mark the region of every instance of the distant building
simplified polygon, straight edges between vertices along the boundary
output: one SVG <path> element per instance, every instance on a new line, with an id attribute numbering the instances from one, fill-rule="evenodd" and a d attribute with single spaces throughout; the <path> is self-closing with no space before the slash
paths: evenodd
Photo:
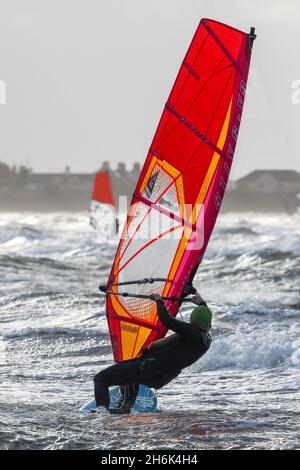
<path id="1" fill-rule="evenodd" d="M 81 210 L 88 210 L 95 174 L 73 174 L 67 166 L 63 173 L 42 174 L 32 173 L 31 169 L 24 166 L 11 169 L 4 163 L 0 162 L 0 210 L 40 210 L 45 211 L 68 210 L 74 211 Z M 222 211 L 248 211 L 271 212 L 283 211 L 293 213 L 297 211 L 300 205 L 300 173 L 290 170 L 256 170 L 238 180 L 229 182 L 222 207 Z M 116 203 L 118 206 L 119 196 L 127 196 L 127 203 L 130 203 L 134 189 L 140 176 L 141 168 L 139 163 L 135 163 L 128 172 L 124 163 L 119 163 L 116 170 L 111 170 L 109 161 L 104 161 L 101 168 L 102 171 L 109 171 Z"/>
<path id="2" fill-rule="evenodd" d="M 300 193 L 300 173 L 292 170 L 257 170 L 234 182 L 234 189 L 238 191 L 246 191 L 268 193 L 277 193 L 281 192 L 296 193 Z"/>
<path id="3" fill-rule="evenodd" d="M 131 173 L 132 177 L 137 181 L 139 177 L 141 172 L 141 168 L 140 163 L 136 162 L 133 165 L 133 167 Z"/>
<path id="4" fill-rule="evenodd" d="M 242 178 L 229 184 L 225 196 L 222 206 L 222 211 L 248 211 L 271 212 L 282 212 L 294 213 L 298 210 L 299 204 L 299 200 L 297 196 L 300 192 L 300 173 L 290 170 L 256 170 Z"/>
<path id="5" fill-rule="evenodd" d="M 48 188 L 59 189 L 64 191 L 71 190 L 79 191 L 79 192 L 87 190 L 87 191 L 91 191 L 93 179 L 93 174 L 69 174 L 66 172 L 64 173 L 56 173 L 32 174 L 30 178 L 30 183 L 38 189 L 43 189 Z"/>
<path id="6" fill-rule="evenodd" d="M 125 177 L 129 175 L 128 174 L 126 168 L 126 164 L 122 162 L 119 162 L 118 164 L 117 171 L 116 169 L 117 174 L 121 176 L 121 177 Z"/>
<path id="7" fill-rule="evenodd" d="M 102 165 L 99 171 L 107 171 L 107 172 L 111 171 L 110 165 L 109 161 L 104 161 L 102 164 Z"/>

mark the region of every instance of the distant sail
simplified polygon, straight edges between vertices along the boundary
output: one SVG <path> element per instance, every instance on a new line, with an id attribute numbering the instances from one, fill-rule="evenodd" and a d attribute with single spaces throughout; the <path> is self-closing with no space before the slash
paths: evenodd
<path id="1" fill-rule="evenodd" d="M 108 281 L 109 290 L 116 292 L 122 291 L 127 283 L 131 293 L 142 294 L 158 293 L 167 296 L 182 297 L 186 283 L 191 282 L 203 257 L 218 214 L 225 191 L 234 154 L 243 109 L 252 45 L 255 38 L 254 29 L 248 34 L 215 21 L 202 19 L 183 62 L 165 107 L 133 196 L 131 207 Z M 115 362 L 135 357 L 153 341 L 164 336 L 167 331 L 157 318 L 156 304 L 150 300 L 107 294 L 106 310 Z M 178 313 L 179 301 L 167 301 L 166 305 L 174 317 Z"/>
<path id="2" fill-rule="evenodd" d="M 109 173 L 105 171 L 99 172 L 95 175 L 94 184 L 91 200 L 90 209 L 90 224 L 102 235 L 112 236 L 118 233 L 118 220 L 116 216 L 116 212 L 115 201 L 110 178 Z"/>

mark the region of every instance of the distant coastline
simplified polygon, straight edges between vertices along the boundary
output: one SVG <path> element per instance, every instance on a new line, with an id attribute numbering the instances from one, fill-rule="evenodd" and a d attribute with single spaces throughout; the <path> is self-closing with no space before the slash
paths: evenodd
<path id="1" fill-rule="evenodd" d="M 11 168 L 0 162 L 0 211 L 33 211 L 42 212 L 65 211 L 88 211 L 89 207 L 95 174 L 87 174 L 71 173 L 70 169 L 67 167 L 64 173 L 50 174 L 35 173 L 23 166 L 17 170 L 15 167 Z M 290 170 L 257 170 L 236 181 L 229 181 L 228 186 L 222 206 L 221 212 L 239 211 L 272 212 L 282 212 L 293 213 L 297 211 L 300 205 L 300 173 Z M 104 162 L 98 171 L 109 171 L 116 201 L 122 196 L 126 196 L 129 203 L 140 173 L 140 165 L 136 162 L 129 171 L 123 162 L 119 164 L 116 170 L 112 170 L 108 162 Z"/>

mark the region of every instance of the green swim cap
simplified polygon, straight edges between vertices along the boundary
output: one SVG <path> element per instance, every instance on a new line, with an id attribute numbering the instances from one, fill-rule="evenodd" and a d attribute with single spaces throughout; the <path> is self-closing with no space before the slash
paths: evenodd
<path id="1" fill-rule="evenodd" d="M 212 317 L 212 313 L 210 309 L 206 306 L 204 305 L 200 305 L 195 308 L 191 313 L 190 318 L 190 322 L 206 328 L 210 328 L 211 326 Z"/>

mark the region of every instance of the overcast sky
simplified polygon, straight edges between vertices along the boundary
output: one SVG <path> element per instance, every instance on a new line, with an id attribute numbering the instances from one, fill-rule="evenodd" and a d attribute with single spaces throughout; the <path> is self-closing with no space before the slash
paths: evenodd
<path id="1" fill-rule="evenodd" d="M 300 81 L 300 0 L 38 0 L 0 0 L 0 79 L 6 83 L 6 104 L 0 104 L 0 160 L 10 165 L 27 164 L 36 171 L 61 173 L 68 164 L 73 172 L 94 172 L 104 160 L 110 160 L 114 167 L 118 161 L 125 161 L 130 167 L 134 161 L 143 162 L 179 67 L 200 19 L 205 16 L 219 20 L 246 31 L 255 26 L 258 37 L 255 42 L 242 124 L 232 174 L 234 179 L 256 168 L 284 168 L 300 170 L 300 153 L 298 147 L 300 131 L 300 104 L 292 104 L 292 94 L 297 92 L 292 89 L 293 81 Z"/>

